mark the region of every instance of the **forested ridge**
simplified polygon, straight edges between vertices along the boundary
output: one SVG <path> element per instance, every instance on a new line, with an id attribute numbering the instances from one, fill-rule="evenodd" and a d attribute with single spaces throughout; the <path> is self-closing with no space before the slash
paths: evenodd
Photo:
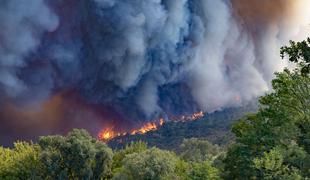
<path id="1" fill-rule="evenodd" d="M 29 142 L 16 142 L 13 148 L 0 147 L 0 179 L 105 179 L 140 180 L 175 179 L 185 180 L 224 179 L 298 179 L 310 179 L 310 173 L 310 46 L 310 38 L 301 42 L 291 42 L 289 46 L 281 48 L 281 56 L 287 58 L 296 64 L 296 68 L 292 70 L 286 69 L 282 72 L 277 72 L 272 84 L 273 91 L 259 98 L 259 108 L 257 112 L 247 115 L 234 123 L 231 130 L 235 137 L 228 147 L 214 144 L 202 137 L 196 138 L 185 138 L 178 147 L 169 147 L 164 150 L 153 146 L 152 141 L 149 145 L 145 142 L 139 141 L 129 143 L 123 148 L 113 150 L 106 144 L 92 137 L 84 130 L 74 129 L 65 136 L 60 135 L 40 137 L 37 143 Z"/>
<path id="2" fill-rule="evenodd" d="M 205 139 L 211 142 L 211 143 L 226 147 L 234 141 L 234 134 L 230 130 L 233 123 L 234 123 L 248 113 L 252 112 L 256 112 L 258 110 L 257 103 L 257 99 L 243 106 L 239 107 L 228 108 L 223 110 L 214 112 L 212 113 L 206 114 L 201 118 L 193 121 L 177 122 L 172 121 L 166 122 L 155 131 L 150 131 L 144 134 L 140 134 L 120 136 L 110 140 L 107 144 L 113 149 L 118 149 L 123 148 L 129 143 L 133 141 L 141 141 L 146 142 L 150 147 L 155 146 L 162 149 L 175 151 L 178 152 L 183 139 L 193 138 Z"/>

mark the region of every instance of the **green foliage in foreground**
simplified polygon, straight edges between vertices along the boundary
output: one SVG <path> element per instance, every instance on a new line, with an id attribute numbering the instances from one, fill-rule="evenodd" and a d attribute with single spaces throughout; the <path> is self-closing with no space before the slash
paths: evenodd
<path id="1" fill-rule="evenodd" d="M 18 142 L 14 144 L 14 148 L 12 149 L 4 148 L 0 147 L 0 179 L 6 180 L 29 179 L 39 179 L 41 174 L 42 174 L 42 168 L 43 168 L 42 164 L 39 159 L 39 157 L 40 147 L 37 145 L 31 144 L 24 142 Z"/>
<path id="2" fill-rule="evenodd" d="M 169 151 L 159 149 L 154 147 L 149 149 L 146 148 L 146 144 L 141 142 L 135 142 L 137 143 L 132 143 L 124 149 L 115 152 L 114 161 L 119 166 L 115 166 L 113 179 L 144 180 L 144 179 L 151 180 L 163 179 L 164 180 L 173 179 L 188 180 L 192 179 L 203 180 L 207 177 L 207 179 L 219 179 L 219 172 L 216 167 L 212 166 L 212 161 L 202 161 L 196 162 L 188 161 L 182 158 L 182 156 L 178 156 L 174 153 Z M 184 140 L 184 143 L 188 143 L 193 144 L 197 142 L 197 139 L 190 139 L 188 140 Z M 198 140 L 203 144 L 211 144 L 204 140 Z M 206 153 L 211 155 L 212 151 Z M 198 147 L 192 147 L 193 150 Z M 192 153 L 193 157 L 196 155 Z"/>
<path id="3" fill-rule="evenodd" d="M 191 162 L 195 162 L 212 161 L 214 160 L 219 153 L 220 155 L 220 150 L 219 146 L 215 145 L 214 145 L 208 141 L 195 138 L 190 138 L 192 139 L 185 139 L 183 142 L 180 146 L 180 154 L 181 158 L 187 161 Z"/>
<path id="4" fill-rule="evenodd" d="M 115 152 L 113 158 L 113 166 L 114 174 L 119 171 L 122 167 L 123 160 L 127 157 L 125 156 L 127 156 L 131 154 L 137 153 L 138 154 L 147 150 L 147 144 L 141 141 L 137 141 L 139 142 L 132 142 L 128 145 L 127 145 L 125 149 L 122 149 Z"/>
<path id="5" fill-rule="evenodd" d="M 134 142 L 130 144 L 125 148 L 114 152 L 102 142 L 92 138 L 85 130 L 79 130 L 75 129 L 66 136 L 51 136 L 41 137 L 38 144 L 31 144 L 24 142 L 18 142 L 13 149 L 5 148 L 0 148 L 0 179 L 14 180 L 23 179 L 90 179 L 95 179 L 150 180 L 165 180 L 172 179 L 187 180 L 194 179 L 198 180 L 211 179 L 219 179 L 220 174 L 218 169 L 212 165 L 215 158 L 218 154 L 214 152 L 214 149 L 209 147 L 217 147 L 204 140 L 200 140 L 194 139 L 184 140 L 183 146 L 194 144 L 192 148 L 193 152 L 197 152 L 201 151 L 201 147 L 196 144 L 208 145 L 208 149 L 206 149 L 197 157 L 207 157 L 213 160 L 206 159 L 194 161 L 192 160 L 198 156 L 194 153 L 186 151 L 180 153 L 188 153 L 186 157 L 177 155 L 173 152 L 156 148 L 148 148 L 146 144 L 142 142 Z"/>
<path id="6" fill-rule="evenodd" d="M 301 73 L 305 75 L 310 73 L 310 38 L 307 38 L 309 39 L 299 42 L 290 41 L 290 46 L 285 46 L 281 48 L 281 57 L 283 58 L 286 56 L 288 56 L 289 60 L 290 61 L 299 65 Z"/>
<path id="7" fill-rule="evenodd" d="M 188 179 L 197 180 L 213 179 L 212 180 L 220 179 L 219 174 L 219 170 L 213 167 L 210 163 L 211 162 L 206 161 L 205 162 L 197 163 L 193 163 L 192 165 L 192 169 L 191 169 L 189 174 Z"/>
<path id="8" fill-rule="evenodd" d="M 268 152 L 264 152 L 263 156 L 259 158 L 255 158 L 254 160 L 254 164 L 255 168 L 259 170 L 259 174 L 265 179 L 281 179 L 290 180 L 288 179 L 295 180 L 302 179 L 301 173 L 299 169 L 297 168 L 291 167 L 287 164 L 285 162 L 285 158 L 289 157 L 286 154 L 286 150 L 279 147 L 275 147 Z"/>
<path id="9" fill-rule="evenodd" d="M 60 136 L 54 136 L 40 137 L 39 144 L 41 148 L 40 159 L 44 165 L 46 174 L 44 176 L 50 179 L 94 179 L 107 178 L 111 174 L 112 158 L 112 150 L 103 143 L 93 138 L 84 130 L 80 130 L 74 129 L 66 137 Z"/>
<path id="10" fill-rule="evenodd" d="M 125 157 L 122 163 L 122 167 L 113 179 L 117 179 L 124 180 L 122 179 L 135 180 L 140 180 L 147 179 L 152 180 L 161 179 L 167 177 L 173 176 L 177 162 L 177 158 L 170 152 L 162 150 L 156 148 L 152 148 L 143 152 L 130 154 Z"/>

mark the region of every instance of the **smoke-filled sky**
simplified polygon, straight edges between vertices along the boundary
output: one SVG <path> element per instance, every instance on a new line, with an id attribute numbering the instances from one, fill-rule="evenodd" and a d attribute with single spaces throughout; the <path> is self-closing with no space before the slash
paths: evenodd
<path id="1" fill-rule="evenodd" d="M 280 70 L 288 64 L 279 57 L 279 47 L 293 38 L 303 38 L 310 34 L 306 28 L 310 21 L 310 0 L 304 0 L 127 0 L 1 0 L 0 5 L 0 144 L 7 144 L 16 139 L 31 139 L 39 135 L 68 131 L 72 127 L 86 128 L 94 134 L 103 127 L 114 124 L 119 128 L 127 128 L 160 117 L 192 113 L 199 110 L 209 112 L 243 104 L 261 95 L 269 90 L 271 80 L 274 72 Z"/>

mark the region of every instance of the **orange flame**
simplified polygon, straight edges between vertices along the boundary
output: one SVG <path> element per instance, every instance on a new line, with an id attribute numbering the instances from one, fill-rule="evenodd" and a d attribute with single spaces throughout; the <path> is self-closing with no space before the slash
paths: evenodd
<path id="1" fill-rule="evenodd" d="M 107 140 L 115 138 L 117 136 L 114 131 L 110 128 L 108 128 L 103 130 L 98 134 L 98 138 L 101 140 Z"/>
<path id="2" fill-rule="evenodd" d="M 202 111 L 200 111 L 198 112 L 188 116 L 182 116 L 179 118 L 174 118 L 176 119 L 172 121 L 177 122 L 182 121 L 180 122 L 194 121 L 203 117 L 204 116 L 204 112 Z"/>
<path id="3" fill-rule="evenodd" d="M 152 123 L 150 122 L 144 125 L 140 128 L 135 130 L 132 130 L 130 134 L 132 135 L 139 134 L 145 134 L 146 132 L 153 131 L 158 129 L 158 125 L 156 123 Z"/>
<path id="4" fill-rule="evenodd" d="M 112 127 L 104 129 L 98 133 L 98 139 L 103 141 L 106 142 L 110 141 L 112 139 L 117 138 L 115 137 L 125 136 L 128 134 L 133 135 L 140 134 L 144 134 L 150 131 L 154 131 L 158 129 L 159 127 L 163 126 L 166 121 L 162 118 L 160 118 L 159 122 L 149 122 L 145 124 L 141 127 L 137 129 L 134 129 L 128 132 L 117 132 L 111 128 Z M 204 116 L 204 112 L 202 111 L 190 115 L 177 117 L 175 117 L 170 121 L 177 122 L 181 122 L 194 121 L 203 117 Z"/>

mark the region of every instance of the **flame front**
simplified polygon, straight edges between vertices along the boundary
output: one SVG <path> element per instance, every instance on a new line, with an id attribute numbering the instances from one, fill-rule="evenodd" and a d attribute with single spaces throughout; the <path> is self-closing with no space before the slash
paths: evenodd
<path id="1" fill-rule="evenodd" d="M 99 140 L 101 140 L 105 142 L 107 142 L 117 137 L 124 136 L 129 135 L 127 134 L 133 135 L 140 134 L 144 134 L 150 131 L 154 131 L 158 129 L 159 127 L 163 126 L 166 121 L 162 118 L 160 118 L 158 122 L 149 122 L 145 124 L 141 127 L 127 132 L 118 132 L 113 129 L 115 128 L 106 128 L 99 132 L 98 136 Z M 194 121 L 203 117 L 205 112 L 201 111 L 191 115 L 175 117 L 171 118 L 171 121 L 174 122 L 181 122 Z"/>
<path id="2" fill-rule="evenodd" d="M 140 128 L 136 130 L 132 130 L 130 134 L 132 135 L 139 134 L 144 134 L 150 131 L 153 131 L 159 129 L 157 128 L 161 125 L 161 121 L 159 124 L 154 123 L 150 123 L 150 122 L 144 125 Z"/>
<path id="3" fill-rule="evenodd" d="M 112 128 L 108 128 L 103 130 L 98 134 L 98 138 L 103 141 L 107 141 L 116 137 L 117 137 L 118 133 L 117 135 L 114 130 Z"/>

